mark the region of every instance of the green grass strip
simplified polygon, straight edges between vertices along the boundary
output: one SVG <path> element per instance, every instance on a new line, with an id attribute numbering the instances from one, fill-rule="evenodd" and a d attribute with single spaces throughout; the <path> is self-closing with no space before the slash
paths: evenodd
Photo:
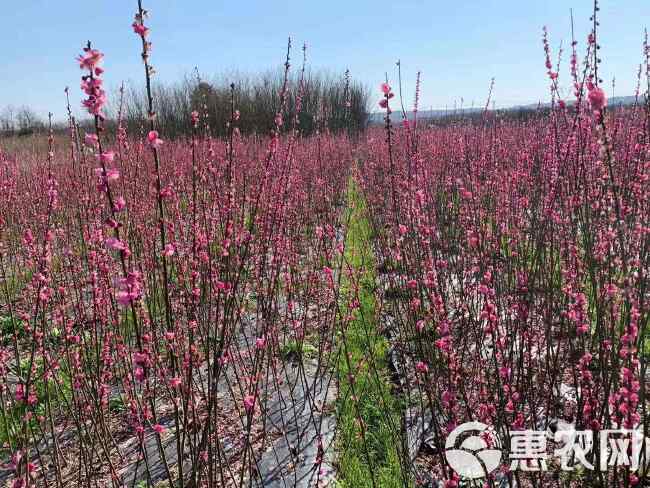
<path id="1" fill-rule="evenodd" d="M 399 452 L 403 452 L 400 430 L 400 408 L 398 400 L 391 394 L 391 387 L 388 379 L 387 358 L 388 343 L 377 327 L 377 314 L 375 298 L 376 279 L 371 228 L 367 218 L 365 201 L 355 182 L 352 178 L 348 186 L 346 220 L 347 226 L 344 270 L 349 266 L 353 269 L 351 278 L 344 273 L 342 280 L 342 295 L 345 305 L 356 299 L 360 304 L 353 314 L 353 319 L 338 334 L 340 353 L 338 357 L 339 394 L 337 405 L 338 448 L 339 448 L 337 486 L 353 488 L 402 487 L 410 484 L 401 467 Z M 355 292 L 357 283 L 359 291 Z"/>

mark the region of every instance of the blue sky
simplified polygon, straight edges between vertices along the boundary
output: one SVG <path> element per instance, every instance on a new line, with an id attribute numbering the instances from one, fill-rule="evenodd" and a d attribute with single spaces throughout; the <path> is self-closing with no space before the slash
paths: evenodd
<path id="1" fill-rule="evenodd" d="M 542 25 L 548 25 L 554 55 L 561 40 L 565 42 L 563 85 L 567 87 L 570 34 L 569 7 L 573 7 L 579 49 L 584 50 L 592 2 L 587 0 L 484 0 L 478 1 L 392 0 L 332 0 L 328 1 L 300 0 L 144 0 L 151 13 L 152 62 L 162 80 L 177 81 L 197 66 L 205 75 L 238 70 L 250 73 L 282 65 L 287 35 L 291 35 L 296 47 L 307 41 L 310 66 L 341 73 L 349 66 L 353 76 L 376 88 L 386 71 L 395 78 L 395 61 L 401 58 L 406 96 L 410 105 L 416 70 L 422 70 L 422 108 L 451 106 L 463 96 L 466 106 L 484 104 L 491 77 L 495 77 L 494 100 L 499 107 L 548 99 L 548 90 L 541 39 Z M 79 111 L 79 71 L 74 59 L 88 38 L 106 54 L 105 66 L 107 86 L 116 86 L 121 82 L 142 83 L 139 41 L 129 28 L 137 2 L 124 0 L 22 0 L 4 9 L 0 43 L 4 47 L 0 76 L 0 106 L 28 104 L 42 114 L 50 110 L 60 119 L 65 115 L 63 87 L 70 85 L 75 110 Z M 632 94 L 636 83 L 636 74 L 641 57 L 643 30 L 650 22 L 650 6 L 646 0 L 601 0 L 601 40 L 606 93 L 611 94 L 611 78 L 616 75 L 616 94 Z M 296 66 L 301 55 L 297 49 L 293 55 Z"/>

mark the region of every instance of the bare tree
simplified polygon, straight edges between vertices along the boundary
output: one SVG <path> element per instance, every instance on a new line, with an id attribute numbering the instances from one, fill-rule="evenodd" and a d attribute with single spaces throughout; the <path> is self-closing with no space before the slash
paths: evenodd
<path id="1" fill-rule="evenodd" d="M 187 134 L 190 129 L 189 116 L 194 109 L 206 117 L 212 135 L 225 136 L 230 118 L 231 83 L 234 84 L 235 107 L 242 114 L 238 126 L 243 133 L 265 133 L 272 127 L 278 105 L 283 73 L 268 72 L 257 76 L 235 74 L 208 81 L 188 77 L 182 82 L 174 84 L 156 84 L 153 88 L 153 96 L 156 101 L 158 127 L 168 138 Z M 343 77 L 336 77 L 323 72 L 311 72 L 306 75 L 300 112 L 298 116 L 300 129 L 303 134 L 310 134 L 318 129 L 341 130 L 362 130 L 367 123 L 369 92 L 365 86 Z M 125 119 L 130 132 L 139 131 L 146 119 L 145 94 L 142 88 L 131 87 L 125 94 Z M 297 76 L 290 80 L 284 120 L 292 120 L 296 111 L 299 82 Z M 291 124 L 285 124 L 284 128 L 289 129 Z"/>
<path id="2" fill-rule="evenodd" d="M 4 135 L 13 135 L 16 127 L 15 118 L 15 108 L 10 105 L 5 107 L 0 114 L 0 132 Z"/>
<path id="3" fill-rule="evenodd" d="M 32 109 L 26 106 L 22 106 L 17 110 L 16 117 L 16 123 L 19 135 L 29 134 L 41 129 L 44 127 L 44 123 Z"/>

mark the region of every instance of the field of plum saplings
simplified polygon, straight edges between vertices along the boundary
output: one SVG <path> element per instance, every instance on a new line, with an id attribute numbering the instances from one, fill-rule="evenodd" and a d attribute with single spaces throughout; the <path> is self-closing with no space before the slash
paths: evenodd
<path id="1" fill-rule="evenodd" d="M 366 92 L 346 74 L 331 92 L 315 96 L 300 52 L 296 69 L 290 42 L 277 90 L 269 94 L 270 118 L 249 129 L 252 118 L 260 116 L 235 84 L 217 93 L 198 77 L 186 110 L 176 112 L 173 127 L 158 106 L 162 96 L 152 79 L 156 30 L 150 30 L 142 4 L 124 32 L 132 30 L 134 53 L 142 52 L 143 78 L 140 119 L 127 119 L 124 89 L 111 99 L 105 90 L 102 46 L 82 44 L 78 59 L 84 108 L 91 117 L 83 121 L 70 114 L 65 130 L 45 124 L 43 131 L 0 138 L 0 487 L 648 487 L 648 356 L 650 355 L 650 75 L 648 42 L 645 45 L 635 102 L 625 107 L 609 106 L 604 82 L 599 78 L 598 24 L 570 47 L 566 71 L 558 69 L 545 31 L 539 57 L 546 62 L 550 103 L 521 117 L 490 109 L 490 101 L 472 116 L 418 119 L 419 73 L 414 100 L 407 117 L 399 83 L 379 80 L 371 95 L 381 99 L 372 109 Z M 360 122 L 360 110 L 383 110 L 384 124 L 369 127 Z M 211 96 L 222 99 L 221 119 L 214 119 Z M 304 107 L 328 106 L 305 118 Z"/>

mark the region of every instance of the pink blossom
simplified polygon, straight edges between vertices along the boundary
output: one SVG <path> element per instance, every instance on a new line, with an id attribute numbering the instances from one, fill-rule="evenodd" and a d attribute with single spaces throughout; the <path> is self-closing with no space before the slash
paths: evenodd
<path id="1" fill-rule="evenodd" d="M 49 287 L 46 286 L 42 287 L 39 293 L 39 297 L 42 302 L 48 302 L 52 295 L 53 295 L 53 290 Z"/>
<path id="2" fill-rule="evenodd" d="M 133 355 L 133 360 L 135 364 L 140 365 L 149 365 L 151 361 L 150 360 L 148 353 L 136 352 Z"/>
<path id="3" fill-rule="evenodd" d="M 105 176 L 107 181 L 114 181 L 120 178 L 120 171 L 114 168 L 110 168 L 106 170 L 106 174 Z"/>
<path id="4" fill-rule="evenodd" d="M 119 291 L 116 296 L 117 303 L 124 307 L 130 306 L 129 305 L 133 302 L 131 294 L 127 291 Z"/>
<path id="5" fill-rule="evenodd" d="M 252 395 L 246 395 L 243 401 L 244 407 L 246 411 L 246 412 L 250 413 L 253 409 L 255 404 L 255 397 Z"/>
<path id="6" fill-rule="evenodd" d="M 167 187 L 161 189 L 160 194 L 161 197 L 164 198 L 168 198 L 173 196 L 174 195 L 174 191 L 172 187 L 170 186 L 165 186 Z"/>
<path id="7" fill-rule="evenodd" d="M 611 283 L 607 284 L 606 284 L 604 288 L 605 288 L 606 295 L 610 298 L 614 297 L 617 293 L 618 292 L 618 288 L 615 284 Z"/>
<path id="8" fill-rule="evenodd" d="M 459 480 L 458 476 L 454 473 L 452 479 L 447 480 L 444 484 L 444 488 L 457 488 L 459 485 L 458 480 L 459 482 Z"/>
<path id="9" fill-rule="evenodd" d="M 102 116 L 102 109 L 106 102 L 106 97 L 103 91 L 101 93 L 94 95 L 89 96 L 89 98 L 83 101 L 82 104 L 87 110 L 91 114 L 97 116 Z"/>
<path id="10" fill-rule="evenodd" d="M 34 406 L 37 402 L 38 400 L 36 395 L 32 390 L 29 395 L 27 401 L 27 402 L 30 406 Z"/>
<path id="11" fill-rule="evenodd" d="M 77 61 L 78 61 L 81 69 L 86 69 L 91 71 L 96 68 L 99 63 L 100 63 L 104 56 L 101 52 L 96 49 L 90 49 L 84 48 L 85 53 L 77 57 Z"/>
<path id="12" fill-rule="evenodd" d="M 165 257 L 170 257 L 174 255 L 175 251 L 175 247 L 173 244 L 169 243 L 168 245 L 167 243 L 162 253 Z"/>
<path id="13" fill-rule="evenodd" d="M 109 168 L 105 170 L 102 168 L 95 168 L 95 174 L 104 181 L 110 182 L 119 179 L 121 173 L 115 168 Z"/>
<path id="14" fill-rule="evenodd" d="M 140 382 L 143 382 L 145 379 L 145 373 L 143 369 L 144 368 L 137 367 L 134 374 L 136 379 Z"/>
<path id="15" fill-rule="evenodd" d="M 421 361 L 418 361 L 416 364 L 416 369 L 419 373 L 423 374 L 428 372 L 428 368 L 429 369 L 427 364 Z"/>
<path id="16" fill-rule="evenodd" d="M 126 206 L 126 202 L 124 198 L 120 196 L 119 196 L 115 199 L 114 203 L 113 208 L 115 212 L 119 212 L 123 210 Z"/>
<path id="17" fill-rule="evenodd" d="M 148 35 L 149 31 L 147 27 L 137 21 L 132 24 L 133 32 L 142 37 L 146 37 Z"/>
<path id="18" fill-rule="evenodd" d="M 32 244 L 34 240 L 32 231 L 29 229 L 28 229 L 24 232 L 23 237 L 24 243 L 29 246 L 30 245 Z"/>
<path id="19" fill-rule="evenodd" d="M 105 240 L 105 244 L 109 249 L 113 250 L 122 251 L 126 249 L 126 246 L 122 241 L 117 238 L 114 237 L 110 237 Z"/>
<path id="20" fill-rule="evenodd" d="M 18 401 L 19 402 L 25 400 L 24 385 L 20 383 L 16 385 L 15 394 L 14 394 L 16 401 Z"/>
<path id="21" fill-rule="evenodd" d="M 165 432 L 165 427 L 159 424 L 155 424 L 154 426 L 153 424 L 153 430 L 159 435 Z"/>
<path id="22" fill-rule="evenodd" d="M 450 405 L 453 399 L 453 395 L 452 394 L 449 390 L 445 390 L 442 394 L 441 398 L 444 405 L 448 408 Z"/>
<path id="23" fill-rule="evenodd" d="M 127 273 L 126 277 L 117 280 L 117 285 L 120 291 L 117 294 L 117 299 L 119 304 L 125 307 L 140 299 L 142 292 L 142 287 L 140 273 L 131 271 Z M 141 364 L 148 362 L 148 357 L 145 355 L 140 353 L 136 353 L 135 358 L 136 363 Z M 128 248 L 125 247 L 123 252 L 128 253 Z"/>
<path id="24" fill-rule="evenodd" d="M 108 152 L 104 152 L 100 155 L 100 159 L 103 163 L 107 164 L 112 163 L 115 157 L 115 153 L 112 151 L 106 151 Z"/>
<path id="25" fill-rule="evenodd" d="M 89 75 L 83 75 L 81 83 L 81 88 L 88 97 L 82 101 L 82 106 L 86 108 L 89 113 L 97 117 L 103 118 L 102 110 L 107 101 L 105 92 L 102 88 L 103 81 L 99 76 L 103 73 L 103 69 L 97 65 L 103 57 L 102 53 L 95 49 L 84 48 L 85 53 L 77 58 L 82 69 L 86 69 L 92 73 Z M 97 145 L 95 140 L 86 138 L 86 144 L 93 146 Z"/>
<path id="26" fill-rule="evenodd" d="M 589 84 L 589 88 L 588 99 L 593 110 L 599 112 L 603 110 L 607 104 L 607 100 L 606 96 L 604 92 L 600 87 Z"/>
<path id="27" fill-rule="evenodd" d="M 277 136 L 273 136 L 275 137 L 272 137 L 269 143 L 268 152 L 273 153 L 277 152 L 279 144 L 279 139 Z"/>
<path id="28" fill-rule="evenodd" d="M 384 95 L 388 95 L 391 91 L 391 88 L 389 84 L 387 83 L 382 83 L 380 86 L 380 88 L 382 92 Z"/>
<path id="29" fill-rule="evenodd" d="M 159 135 L 157 131 L 153 130 L 148 133 L 147 138 L 151 147 L 155 149 L 157 149 L 161 147 L 163 143 L 163 140 L 159 138 Z"/>
<path id="30" fill-rule="evenodd" d="M 84 140 L 85 144 L 91 147 L 96 147 L 98 144 L 98 136 L 95 134 L 86 134 Z"/>
<path id="31" fill-rule="evenodd" d="M 450 336 L 447 336 L 434 341 L 434 345 L 439 349 L 442 351 L 449 352 L 451 349 L 451 341 L 449 337 Z"/>
<path id="32" fill-rule="evenodd" d="M 85 77 L 81 82 L 80 86 L 84 93 L 90 96 L 96 96 L 103 93 L 102 88 L 101 88 L 103 84 L 103 80 L 99 78 L 95 78 Z"/>

